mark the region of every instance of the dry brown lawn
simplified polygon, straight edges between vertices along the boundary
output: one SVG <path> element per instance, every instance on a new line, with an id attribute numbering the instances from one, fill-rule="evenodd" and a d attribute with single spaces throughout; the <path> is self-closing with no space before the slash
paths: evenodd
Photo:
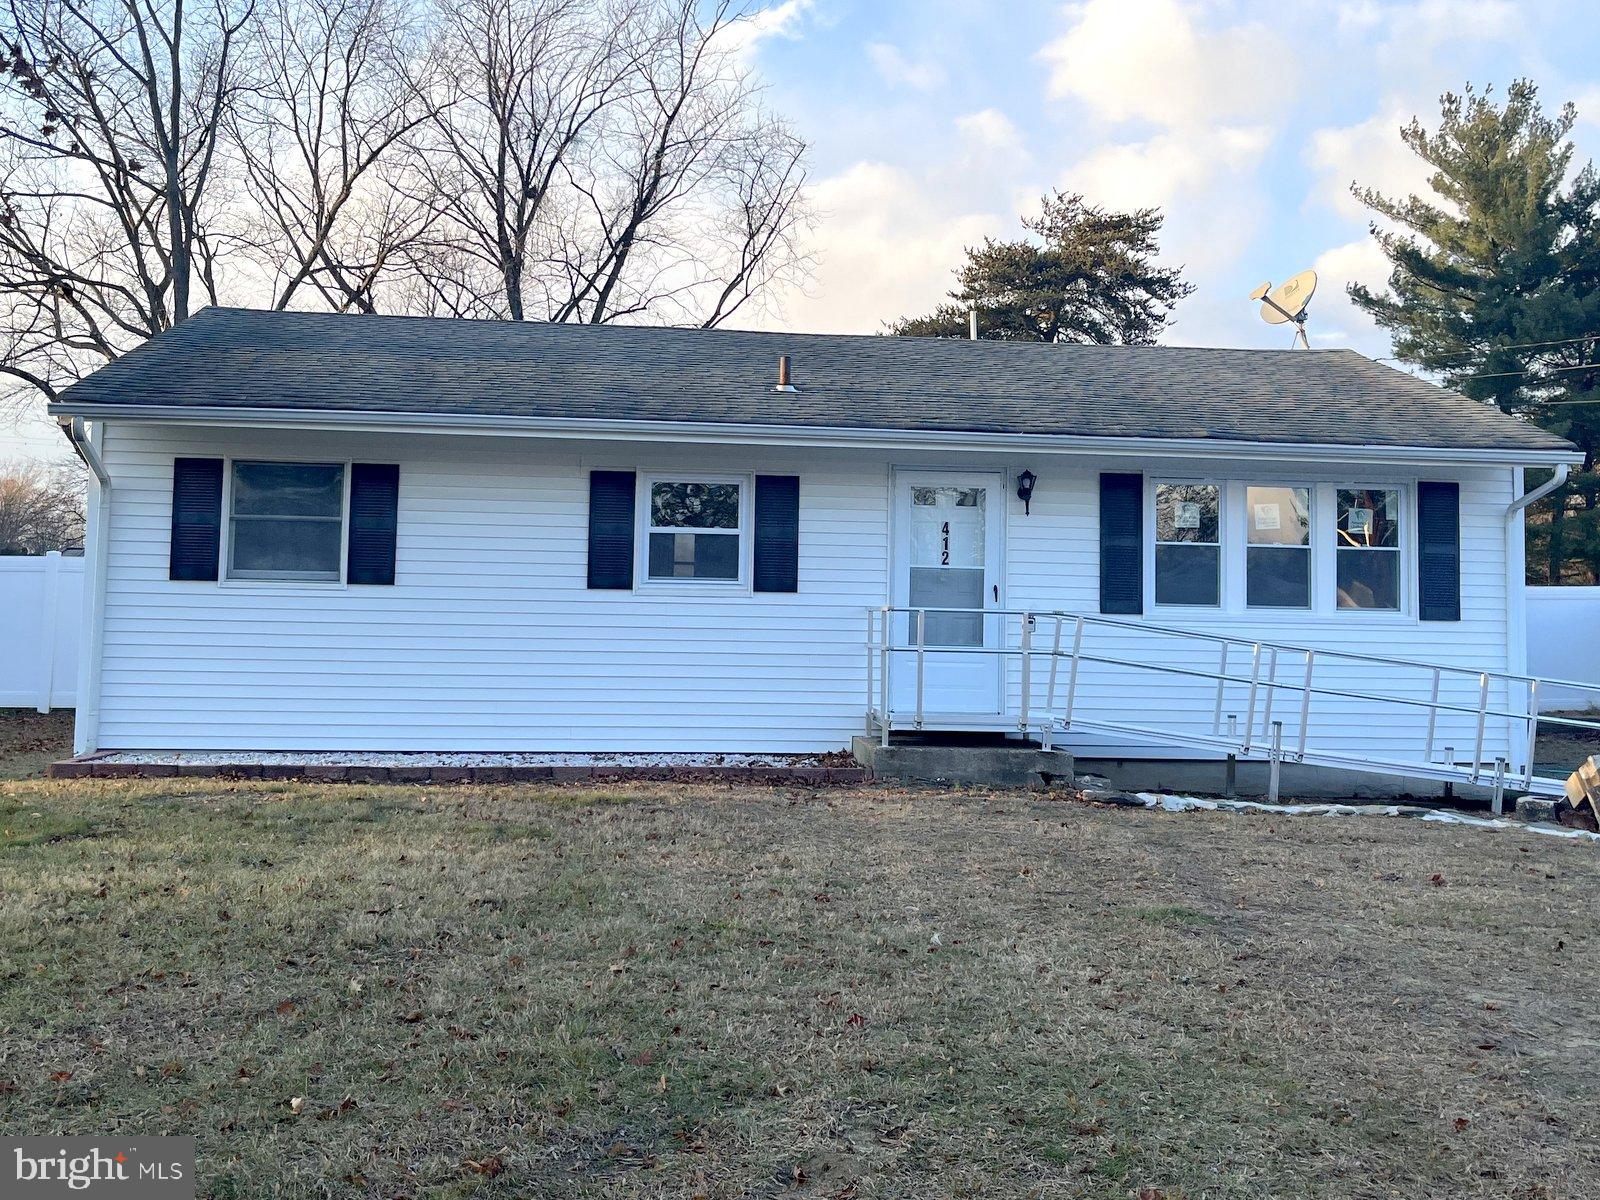
<path id="1" fill-rule="evenodd" d="M 209 1196 L 896 1197 L 1592 1197 L 1600 1194 L 1595 845 L 1379 818 L 1279 818 L 1105 810 L 1035 795 L 869 789 L 835 792 L 652 785 L 581 789 L 17 780 L 0 786 L 0 1129 L 37 1133 L 123 1131 L 197 1135 L 202 1193 Z"/>

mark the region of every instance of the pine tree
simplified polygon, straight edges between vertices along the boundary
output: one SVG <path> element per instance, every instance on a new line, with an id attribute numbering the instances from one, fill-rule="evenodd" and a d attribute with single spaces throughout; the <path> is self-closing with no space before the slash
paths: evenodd
<path id="1" fill-rule="evenodd" d="M 1391 334 L 1397 359 L 1421 367 L 1468 396 L 1497 406 L 1574 440 L 1586 454 L 1580 473 L 1530 520 L 1530 575 L 1546 582 L 1590 582 L 1600 573 L 1600 346 L 1600 180 L 1591 163 L 1572 173 L 1574 147 L 1568 138 L 1578 115 L 1570 103 L 1554 116 L 1546 115 L 1530 80 L 1512 83 L 1501 106 L 1488 88 L 1443 96 L 1439 129 L 1431 133 L 1416 119 L 1399 132 L 1406 145 L 1432 168 L 1428 195 L 1395 199 L 1356 185 L 1354 194 L 1386 222 L 1371 227 L 1392 268 L 1387 293 L 1351 285 L 1351 299 Z"/>
<path id="2" fill-rule="evenodd" d="M 976 304 L 980 339 L 1150 345 L 1165 326 L 1176 303 L 1193 292 L 1177 268 L 1156 268 L 1157 236 L 1164 218 L 1154 207 L 1122 213 L 1087 204 L 1080 195 L 1060 192 L 1044 198 L 1040 217 L 1023 219 L 1023 226 L 1040 240 L 997 241 L 988 238 L 980 248 L 967 248 L 967 262 L 957 270 L 958 288 L 950 293 L 951 301 L 927 316 L 904 319 L 891 325 L 890 332 L 900 336 L 967 337 L 970 308 Z"/>

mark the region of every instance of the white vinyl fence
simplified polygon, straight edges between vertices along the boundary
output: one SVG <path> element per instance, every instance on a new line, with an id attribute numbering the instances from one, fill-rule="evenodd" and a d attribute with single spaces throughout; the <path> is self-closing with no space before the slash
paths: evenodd
<path id="1" fill-rule="evenodd" d="M 1600 587 L 1528 587 L 1527 592 L 1527 669 L 1529 674 L 1600 685 Z M 1541 708 L 1548 711 L 1567 705 L 1585 705 L 1593 702 L 1593 694 L 1550 688 L 1541 695 Z"/>
<path id="2" fill-rule="evenodd" d="M 32 707 L 40 711 L 74 706 L 81 633 L 84 560 L 53 552 L 39 557 L 0 556 L 0 707 Z"/>

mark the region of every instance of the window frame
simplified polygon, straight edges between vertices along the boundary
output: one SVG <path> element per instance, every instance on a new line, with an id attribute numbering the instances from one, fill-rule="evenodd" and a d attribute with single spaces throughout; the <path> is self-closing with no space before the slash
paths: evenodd
<path id="1" fill-rule="evenodd" d="M 1327 611 L 1337 617 L 1352 615 L 1359 619 L 1378 619 L 1418 621 L 1416 607 L 1415 480 L 1404 482 L 1370 482 L 1341 480 L 1328 485 L 1326 527 L 1328 603 Z M 1398 531 L 1395 547 L 1372 548 L 1380 553 L 1397 553 L 1397 606 L 1393 608 L 1342 607 L 1338 603 L 1338 553 L 1341 548 L 1336 541 L 1339 491 L 1394 491 L 1399 496 Z"/>
<path id="2" fill-rule="evenodd" d="M 240 589 L 265 588 L 271 589 L 302 588 L 321 590 L 339 590 L 347 587 L 350 522 L 352 459 L 325 455 L 291 455 L 266 453 L 262 455 L 224 455 L 224 467 L 221 527 L 219 531 L 219 557 L 218 586 Z M 232 565 L 233 539 L 233 500 L 235 465 L 240 462 L 247 464 L 259 463 L 339 466 L 342 474 L 338 579 L 313 578 L 288 575 L 253 574 L 242 576 L 234 574 Z"/>
<path id="3" fill-rule="evenodd" d="M 1282 475 L 1235 474 L 1208 477 L 1175 473 L 1158 475 L 1147 469 L 1144 473 L 1143 545 L 1142 549 L 1144 613 L 1183 623 L 1220 617 L 1230 621 L 1255 617 L 1351 621 L 1418 625 L 1415 513 L 1417 478 L 1409 474 L 1376 479 L 1344 476 L 1318 471 L 1309 479 L 1291 480 Z M 1220 589 L 1218 605 L 1156 604 L 1155 597 L 1156 502 L 1158 484 L 1208 484 L 1219 488 Z M 1311 492 L 1310 607 L 1251 606 L 1248 602 L 1248 489 L 1252 487 L 1304 487 Z M 1341 490 L 1390 491 L 1399 492 L 1399 607 L 1395 609 L 1339 608 L 1337 601 L 1337 561 L 1332 532 L 1337 522 L 1337 493 Z"/>
<path id="4" fill-rule="evenodd" d="M 717 593 L 738 593 L 751 591 L 753 552 L 752 517 L 754 473 L 681 471 L 666 470 L 637 471 L 640 488 L 637 494 L 635 521 L 635 592 L 665 592 L 702 591 Z M 652 533 L 680 533 L 685 531 L 738 539 L 738 573 L 735 579 L 706 579 L 691 577 L 653 577 L 649 570 L 649 538 Z M 657 483 L 733 484 L 738 487 L 738 524 L 733 530 L 696 530 L 683 527 L 654 527 L 652 520 L 653 511 L 652 492 Z"/>
<path id="5" fill-rule="evenodd" d="M 1191 476 L 1146 474 L 1144 526 L 1145 603 L 1148 611 L 1178 614 L 1185 613 L 1226 613 L 1231 611 L 1234 586 L 1231 578 L 1230 557 L 1229 505 L 1230 481 L 1225 479 Z M 1216 604 L 1177 604 L 1156 602 L 1157 545 L 1183 545 L 1216 546 L 1217 552 L 1218 597 Z M 1161 486 L 1197 486 L 1213 486 L 1217 491 L 1217 541 L 1213 543 L 1158 542 L 1158 494 Z"/>
<path id="6" fill-rule="evenodd" d="M 1240 516 L 1241 566 L 1240 598 L 1243 613 L 1318 614 L 1318 590 L 1323 572 L 1319 570 L 1317 536 L 1321 503 L 1317 484 L 1303 480 L 1291 481 L 1285 480 L 1243 479 L 1238 482 Z M 1308 586 L 1307 601 L 1305 605 L 1283 605 L 1251 604 L 1249 598 L 1249 553 L 1252 548 L 1301 549 L 1307 557 Z M 1249 492 L 1251 488 L 1300 489 L 1308 493 L 1307 541 L 1303 546 L 1297 547 L 1250 542 L 1249 535 L 1251 514 Z"/>

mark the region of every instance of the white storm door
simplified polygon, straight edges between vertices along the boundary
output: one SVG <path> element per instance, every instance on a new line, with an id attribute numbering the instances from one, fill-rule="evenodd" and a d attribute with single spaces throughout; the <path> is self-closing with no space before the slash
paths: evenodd
<path id="1" fill-rule="evenodd" d="M 1003 476 L 984 473 L 904 471 L 895 474 L 893 606 L 904 608 L 988 610 L 998 609 L 1004 592 L 1002 576 Z M 927 612 L 924 616 L 923 713 L 999 714 L 1002 710 L 1003 656 L 970 652 L 984 648 L 999 649 L 1004 634 L 1003 618 L 983 612 Z M 896 653 L 891 670 L 891 707 L 907 714 L 917 709 L 917 656 Z M 903 613 L 895 615 L 892 632 L 898 645 L 910 648 L 917 645 L 916 615 Z"/>

